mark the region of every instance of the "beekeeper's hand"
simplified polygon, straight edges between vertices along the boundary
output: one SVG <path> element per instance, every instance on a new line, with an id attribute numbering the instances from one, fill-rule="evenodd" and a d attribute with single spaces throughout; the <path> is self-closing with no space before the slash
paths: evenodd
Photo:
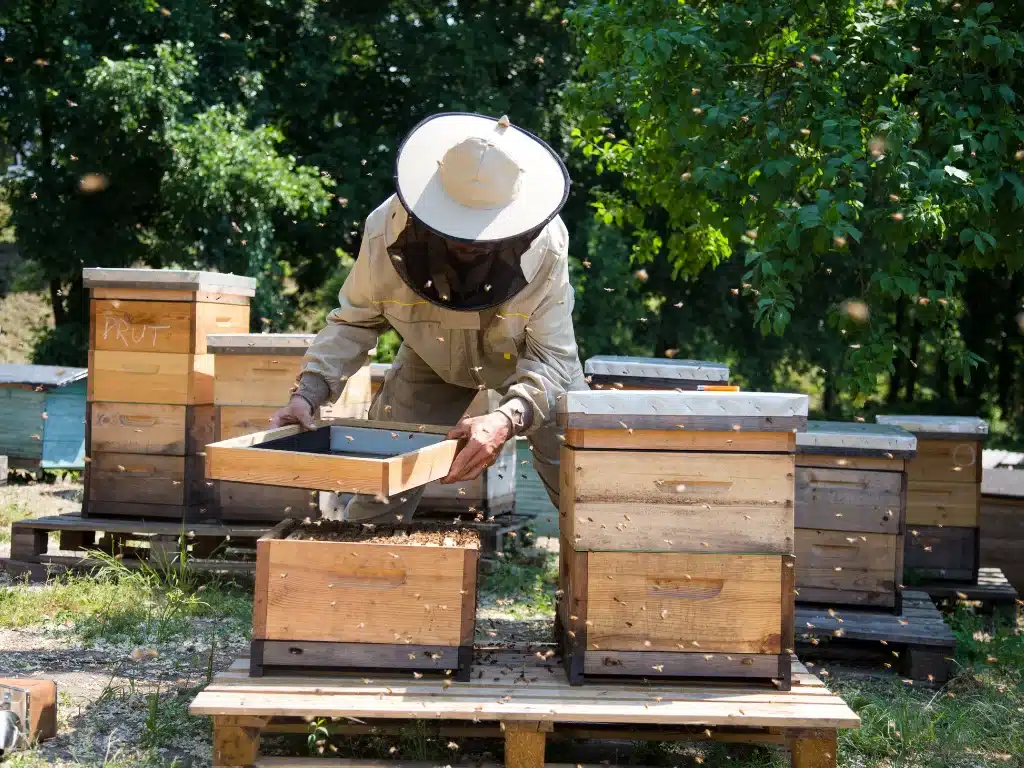
<path id="1" fill-rule="evenodd" d="M 278 410 L 270 420 L 270 428 L 276 428 L 284 426 L 298 424 L 305 430 L 315 430 L 316 426 L 313 419 L 313 409 L 309 402 L 302 397 L 293 395 L 286 406 Z"/>
<path id="2" fill-rule="evenodd" d="M 447 476 L 439 482 L 446 484 L 475 479 L 496 460 L 504 444 L 513 434 L 512 421 L 500 411 L 481 416 L 465 418 L 446 435 L 450 439 L 465 439 L 466 443 L 457 454 Z"/>

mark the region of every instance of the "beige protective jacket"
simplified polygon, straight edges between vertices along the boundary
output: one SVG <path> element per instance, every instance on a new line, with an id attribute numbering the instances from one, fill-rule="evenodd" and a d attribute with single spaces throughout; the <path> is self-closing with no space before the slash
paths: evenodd
<path id="1" fill-rule="evenodd" d="M 553 417 L 557 397 L 583 376 L 572 323 L 574 292 L 568 277 L 568 232 L 558 216 L 542 230 L 520 261 L 528 286 L 497 308 L 476 312 L 448 310 L 426 301 L 409 288 L 395 270 L 387 250 L 406 225 L 408 214 L 396 196 L 392 196 L 367 217 L 359 255 L 339 294 L 339 307 L 329 314 L 327 326 L 317 334 L 304 359 L 301 383 L 313 378 L 306 374 L 317 374 L 327 385 L 331 402 L 339 398 L 345 381 L 362 366 L 380 334 L 391 325 L 411 348 L 447 383 L 472 389 L 489 388 L 505 393 L 499 409 L 509 416 L 518 433 L 529 434 Z"/>

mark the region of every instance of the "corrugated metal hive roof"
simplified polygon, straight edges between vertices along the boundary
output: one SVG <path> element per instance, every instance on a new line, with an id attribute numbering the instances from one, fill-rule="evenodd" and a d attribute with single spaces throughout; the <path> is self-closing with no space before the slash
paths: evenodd
<path id="1" fill-rule="evenodd" d="M 0 364 L 0 385 L 23 384 L 48 387 L 62 387 L 85 378 L 88 374 L 88 369 L 84 368 L 23 364 Z"/>

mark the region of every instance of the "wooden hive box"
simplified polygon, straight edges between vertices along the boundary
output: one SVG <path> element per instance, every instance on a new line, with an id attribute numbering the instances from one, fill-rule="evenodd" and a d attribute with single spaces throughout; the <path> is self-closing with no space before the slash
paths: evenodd
<path id="1" fill-rule="evenodd" d="M 584 368 L 588 382 L 593 390 L 610 389 L 636 390 L 665 389 L 696 390 L 701 387 L 729 385 L 729 367 L 724 364 L 697 360 L 605 355 L 590 357 L 585 363 Z"/>
<path id="2" fill-rule="evenodd" d="M 910 585 L 922 578 L 975 583 L 978 575 L 980 539 L 979 535 L 982 468 L 982 445 L 988 434 L 988 423 L 977 417 L 897 415 L 878 415 L 877 423 L 896 425 L 916 435 L 918 442 L 916 457 L 907 463 L 908 495 L 906 519 L 908 534 L 905 540 L 905 577 Z"/>
<path id="3" fill-rule="evenodd" d="M 874 424 L 810 421 L 806 432 L 797 434 L 796 483 L 796 581 L 799 602 L 890 608 L 899 614 L 902 604 L 903 560 L 907 485 L 906 462 L 916 454 L 917 438 L 899 427 Z"/>
<path id="4" fill-rule="evenodd" d="M 255 293 L 255 279 L 236 275 L 182 270 L 122 269 L 83 269 L 83 282 L 90 291 L 89 400 L 93 402 L 123 402 L 191 406 L 213 403 L 213 360 L 206 347 L 208 333 L 244 333 L 249 327 L 249 301 Z"/>
<path id="5" fill-rule="evenodd" d="M 243 333 L 249 330 L 249 304 L 255 293 L 256 280 L 243 276 L 186 270 L 114 269 L 83 269 L 83 282 L 90 292 L 88 444 L 89 462 L 83 511 L 84 517 L 115 516 L 200 520 L 213 517 L 214 494 L 204 479 L 202 447 L 213 439 L 213 356 L 205 344 L 208 333 Z"/>
<path id="6" fill-rule="evenodd" d="M 570 683 L 580 684 L 589 676 L 761 678 L 788 689 L 794 629 L 794 470 L 795 434 L 807 426 L 807 397 L 800 394 L 634 391 L 569 392 L 559 400 L 558 418 L 567 435 L 561 458 L 560 536 L 561 542 L 559 629 Z"/>
<path id="7" fill-rule="evenodd" d="M 207 336 L 207 349 L 215 355 L 216 367 L 214 386 L 215 424 L 213 442 L 267 430 L 274 413 L 288 402 L 290 393 L 300 374 L 305 353 L 315 336 L 311 334 L 232 334 Z M 216 484 L 217 512 L 221 519 L 233 521 L 278 521 L 291 517 L 319 516 L 318 493 L 301 487 L 281 488 L 244 483 L 220 482 Z M 364 418 L 369 405 L 369 372 L 365 366 L 349 379 L 338 402 L 321 408 L 320 419 L 345 418 Z"/>
<path id="8" fill-rule="evenodd" d="M 57 686 L 53 680 L 26 678 L 0 678 L 0 711 L 12 711 L 17 717 L 20 731 L 14 749 L 27 749 L 41 742 L 56 737 L 58 728 L 57 717 Z M 0 759 L 2 759 L 2 748 L 0 748 Z"/>
<path id="9" fill-rule="evenodd" d="M 445 485 L 435 481 L 427 486 L 417 512 L 420 516 L 436 513 L 469 513 L 470 508 L 486 516 L 494 516 L 512 512 L 515 508 L 516 474 L 516 440 L 509 440 L 504 444 L 497 460 L 474 480 Z M 492 389 L 478 393 L 465 412 L 465 416 L 481 416 L 493 411 L 500 403 L 500 395 Z M 373 363 L 368 366 L 371 384 L 372 397 L 376 396 L 392 364 Z"/>
<path id="10" fill-rule="evenodd" d="M 242 335 L 212 335 L 207 338 L 207 348 L 215 357 L 214 400 L 215 425 L 212 443 L 270 429 L 269 423 L 275 412 L 289 401 L 290 391 L 300 372 L 303 357 L 313 336 L 309 334 L 246 334 Z M 316 492 L 297 487 L 287 488 L 224 481 L 216 483 L 217 516 L 228 521 L 280 521 L 288 518 L 319 517 L 319 508 Z"/>
<path id="11" fill-rule="evenodd" d="M 85 465 L 86 369 L 67 367 L 15 364 L 0 364 L 0 455 L 7 455 L 10 468 L 53 469 L 82 469 Z"/>
<path id="12" fill-rule="evenodd" d="M 395 669 L 454 673 L 456 680 L 468 680 L 472 658 L 480 540 L 474 531 L 412 526 L 401 528 L 380 525 L 375 528 L 324 520 L 302 525 L 287 519 L 258 541 L 251 668 L 253 676 L 280 670 Z"/>
<path id="13" fill-rule="evenodd" d="M 986 468 L 983 472 L 981 491 L 980 556 L 982 567 L 996 567 L 1002 570 L 1007 579 L 1019 593 L 1024 593 L 1024 469 L 1000 468 Z"/>

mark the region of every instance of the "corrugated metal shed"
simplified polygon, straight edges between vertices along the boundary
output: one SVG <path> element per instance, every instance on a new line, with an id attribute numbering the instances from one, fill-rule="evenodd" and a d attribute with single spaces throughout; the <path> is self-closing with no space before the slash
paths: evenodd
<path id="1" fill-rule="evenodd" d="M 2 364 L 0 368 L 0 453 L 8 456 L 11 467 L 27 467 L 75 469 L 84 469 L 85 437 L 86 384 L 87 369 L 66 367 L 17 364 Z"/>
<path id="2" fill-rule="evenodd" d="M 84 368 L 66 367 L 24 364 L 0 364 L 0 386 L 22 384 L 27 385 L 48 387 L 63 387 L 87 377 L 88 369 Z"/>

